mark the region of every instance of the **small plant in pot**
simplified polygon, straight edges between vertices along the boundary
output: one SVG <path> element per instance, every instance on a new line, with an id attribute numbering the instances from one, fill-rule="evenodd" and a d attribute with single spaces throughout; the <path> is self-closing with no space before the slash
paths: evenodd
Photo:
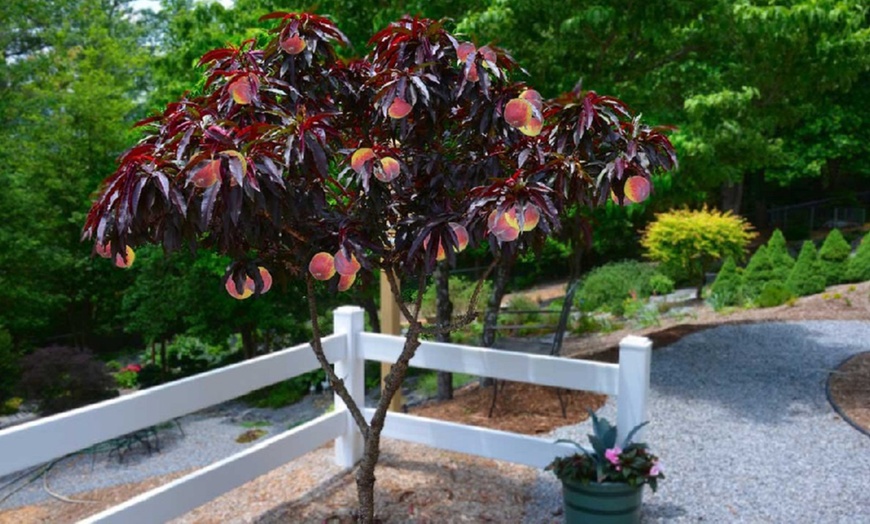
<path id="1" fill-rule="evenodd" d="M 643 486 L 648 483 L 654 492 L 660 479 L 665 479 L 658 457 L 649 452 L 647 444 L 632 442 L 632 438 L 646 423 L 641 424 L 632 429 L 621 445 L 617 445 L 617 428 L 604 418 L 600 418 L 590 411 L 593 423 L 593 434 L 588 436 L 593 450 L 585 448 L 576 442 L 564 439 L 556 441 L 573 444 L 580 452 L 556 458 L 546 469 L 552 471 L 562 481 L 565 519 L 566 523 L 613 524 L 640 523 L 640 518 Z"/>

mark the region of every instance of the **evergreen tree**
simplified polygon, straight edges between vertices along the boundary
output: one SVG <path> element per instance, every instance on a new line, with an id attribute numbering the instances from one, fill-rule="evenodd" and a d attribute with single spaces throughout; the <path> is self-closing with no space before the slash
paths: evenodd
<path id="1" fill-rule="evenodd" d="M 728 257 L 719 272 L 711 287 L 711 294 L 719 305 L 724 306 L 730 306 L 739 305 L 743 300 L 743 277 L 738 271 L 737 265 L 732 257 Z"/>
<path id="2" fill-rule="evenodd" d="M 855 256 L 849 259 L 845 275 L 845 282 L 861 282 L 870 280 L 870 232 L 863 239 L 857 248 Z"/>
<path id="3" fill-rule="evenodd" d="M 749 298 L 755 298 L 759 296 L 764 285 L 774 279 L 774 267 L 768 254 L 768 250 L 766 246 L 761 246 L 755 253 L 750 260 L 744 272 L 744 294 Z"/>
<path id="4" fill-rule="evenodd" d="M 772 273 L 773 279 L 781 283 L 785 282 L 794 266 L 795 262 L 791 255 L 789 254 L 785 238 L 781 231 L 776 229 L 767 244 L 767 253 L 772 265 Z"/>
<path id="5" fill-rule="evenodd" d="M 826 238 L 819 252 L 819 257 L 823 273 L 828 286 L 841 283 L 844 279 L 849 257 L 851 253 L 851 247 L 838 229 L 833 229 Z"/>
<path id="6" fill-rule="evenodd" d="M 818 258 L 814 244 L 810 241 L 805 241 L 797 260 L 790 274 L 786 283 L 787 287 L 799 296 L 803 296 L 823 292 L 825 289 L 825 278 L 821 271 L 821 264 Z"/>

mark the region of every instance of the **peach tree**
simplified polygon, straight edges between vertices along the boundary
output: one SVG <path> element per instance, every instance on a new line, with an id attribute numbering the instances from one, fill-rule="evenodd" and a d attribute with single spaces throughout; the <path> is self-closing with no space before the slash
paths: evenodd
<path id="1" fill-rule="evenodd" d="M 95 251 L 123 267 L 133 263 L 135 245 L 159 243 L 168 251 L 201 245 L 232 257 L 222 284 L 231 297 L 242 300 L 268 292 L 274 279 L 304 278 L 315 336 L 311 346 L 364 438 L 364 455 L 356 473 L 361 521 L 374 520 L 374 470 L 388 405 L 402 383 L 421 336 L 472 321 L 474 304 L 450 326 L 428 327 L 419 318 L 422 289 L 440 259 L 452 263 L 468 244 L 488 243 L 497 261 L 501 255 L 534 247 L 560 228 L 560 212 L 575 206 L 593 206 L 611 197 L 621 203 L 641 201 L 651 193 L 651 173 L 675 166 L 674 151 L 664 134 L 640 123 L 618 99 L 578 90 L 546 103 L 535 90 L 515 80 L 522 70 L 504 50 L 457 40 L 437 21 L 406 17 L 375 34 L 365 59 L 344 62 L 337 57 L 334 47 L 348 42 L 330 20 L 312 14 L 274 13 L 263 18 L 278 21 L 272 37 L 263 47 L 252 41 L 206 53 L 200 61 L 207 69 L 204 93 L 169 104 L 163 113 L 140 122 L 147 130 L 141 142 L 122 155 L 116 172 L 105 181 L 84 225 L 84 237 L 95 241 Z M 408 325 L 405 347 L 389 374 L 373 417 L 368 422 L 324 356 L 317 319 L 316 285 L 338 292 L 351 288 L 359 272 L 384 271 L 397 298 L 399 278 L 418 280 L 420 292 L 413 304 L 398 303 Z"/>

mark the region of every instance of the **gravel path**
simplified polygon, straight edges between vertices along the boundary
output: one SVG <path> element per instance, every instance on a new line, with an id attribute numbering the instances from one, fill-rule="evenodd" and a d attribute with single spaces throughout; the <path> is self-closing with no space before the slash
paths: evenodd
<path id="1" fill-rule="evenodd" d="M 643 514 L 645 522 L 715 522 L 870 523 L 870 439 L 839 418 L 824 397 L 828 373 L 850 355 L 870 350 L 870 322 L 816 321 L 808 322 L 723 326 L 694 334 L 653 353 L 649 413 L 651 421 L 644 438 L 664 462 L 666 477 L 656 494 L 646 489 Z M 526 523 L 560 522 L 561 485 L 549 474 L 541 473 L 531 489 L 532 501 L 526 510 Z M 589 424 L 558 428 L 553 435 L 586 443 Z M 615 422 L 615 399 L 611 399 L 598 413 Z"/>
<path id="2" fill-rule="evenodd" d="M 143 445 L 137 443 L 120 461 L 117 454 L 103 450 L 97 453 L 83 452 L 63 459 L 48 472 L 48 484 L 53 492 L 75 499 L 75 494 L 144 480 L 158 476 L 205 466 L 239 452 L 257 442 L 242 444 L 236 442 L 236 438 L 250 429 L 261 429 L 267 432 L 261 439 L 270 437 L 319 416 L 332 404 L 332 394 L 308 395 L 296 404 L 279 409 L 263 409 L 251 408 L 239 401 L 231 401 L 179 418 L 179 425 L 167 424 L 159 430 L 160 452 L 148 453 Z M 40 479 L 19 491 L 0 504 L 0 511 L 26 505 L 39 503 L 51 498 Z M 23 483 L 9 484 L 18 473 L 0 478 L 0 500 Z"/>

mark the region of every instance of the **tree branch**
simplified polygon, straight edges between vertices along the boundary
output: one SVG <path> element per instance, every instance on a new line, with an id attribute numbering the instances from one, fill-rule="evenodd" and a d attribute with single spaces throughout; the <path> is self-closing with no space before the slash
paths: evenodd
<path id="1" fill-rule="evenodd" d="M 312 323 L 313 339 L 311 345 L 318 361 L 325 372 L 333 389 L 345 403 L 355 422 L 364 436 L 367 437 L 370 429 L 370 427 L 360 409 L 346 388 L 343 380 L 337 376 L 327 359 L 324 352 L 321 339 L 322 335 L 319 325 L 315 297 L 313 278 L 310 274 L 306 273 L 306 281 L 310 316 Z"/>

